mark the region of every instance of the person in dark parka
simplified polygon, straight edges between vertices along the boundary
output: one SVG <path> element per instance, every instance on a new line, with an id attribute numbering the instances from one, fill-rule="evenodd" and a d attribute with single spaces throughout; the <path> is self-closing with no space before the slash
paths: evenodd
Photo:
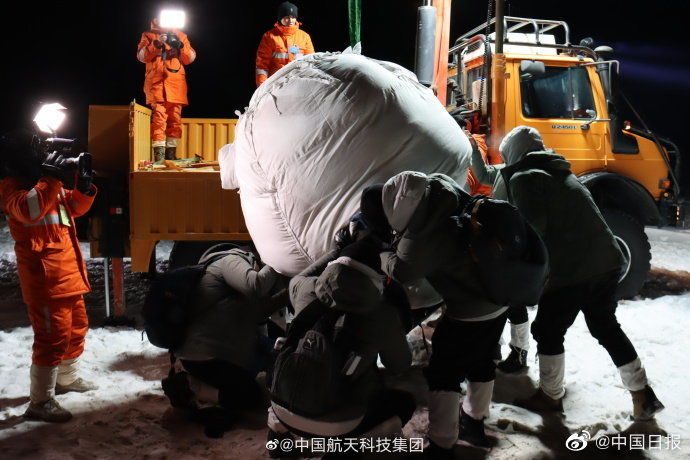
<path id="1" fill-rule="evenodd" d="M 550 261 L 550 277 L 539 303 L 537 315 L 532 327 L 539 357 L 540 381 L 537 393 L 521 405 L 538 410 L 562 410 L 562 400 L 565 394 L 564 381 L 565 362 L 564 336 L 579 312 L 583 312 L 589 331 L 608 352 L 619 371 L 624 386 L 630 391 L 633 401 L 633 417 L 637 420 L 649 419 L 663 407 L 649 385 L 645 370 L 635 349 L 617 321 L 615 313 L 617 305 L 615 293 L 624 262 L 623 254 L 589 192 L 570 171 L 570 165 L 562 156 L 549 151 L 533 150 L 532 146 L 541 144 L 541 135 L 533 128 L 521 126 L 511 131 L 504 139 L 500 148 L 507 166 L 501 170 L 509 201 L 518 207 L 523 215 L 541 236 L 548 250 Z"/>
<path id="2" fill-rule="evenodd" d="M 443 297 L 447 308 L 433 335 L 431 359 L 425 373 L 429 388 L 429 438 L 435 455 L 450 457 L 452 448 L 459 438 L 478 446 L 488 446 L 483 419 L 488 417 L 495 375 L 493 353 L 505 324 L 508 307 L 495 304 L 488 299 L 469 251 L 466 231 L 452 218 L 470 198 L 451 178 L 441 174 L 426 175 L 422 173 L 407 171 L 394 176 L 385 184 L 383 192 L 383 206 L 389 222 L 400 237 L 396 250 L 382 253 L 382 269 L 400 283 L 426 278 L 434 289 Z M 467 394 L 460 409 L 460 382 L 468 380 Z"/>
<path id="3" fill-rule="evenodd" d="M 172 352 L 182 365 L 183 371 L 175 374 L 163 383 L 164 390 L 175 406 L 186 407 L 191 402 L 198 401 L 219 406 L 230 411 L 254 409 L 265 403 L 264 392 L 254 379 L 258 372 L 265 370 L 272 345 L 262 330 L 262 324 L 266 322 L 268 317 L 288 304 L 287 283 L 288 279 L 266 265 L 251 251 L 238 248 L 227 249 L 224 245 L 218 245 L 208 250 L 200 259 L 200 263 L 219 258 L 208 266 L 195 291 L 190 306 L 190 323 L 184 342 Z"/>
<path id="4" fill-rule="evenodd" d="M 546 150 L 540 136 L 528 135 L 522 135 L 523 131 L 528 134 L 529 130 L 519 130 L 514 132 L 520 137 L 520 142 L 510 141 L 511 137 L 506 136 L 507 141 L 502 143 L 499 151 L 506 162 L 490 165 L 485 162 L 480 151 L 480 147 L 469 132 L 465 132 L 473 148 L 471 159 L 471 168 L 479 183 L 492 186 L 492 197 L 499 200 L 509 201 L 506 185 L 503 174 L 504 170 L 509 160 L 513 161 L 518 156 L 517 151 L 531 151 Z M 498 363 L 497 367 L 504 372 L 512 373 L 517 372 L 527 367 L 527 358 L 529 346 L 529 325 L 527 306 L 512 306 L 508 312 L 508 319 L 510 323 L 510 354 L 506 359 Z"/>
<path id="5" fill-rule="evenodd" d="M 342 322 L 337 328 L 336 343 L 343 340 L 360 358 L 351 377 L 346 400 L 342 400 L 336 408 L 320 416 L 308 416 L 294 412 L 276 401 L 272 401 L 268 419 L 269 441 L 284 439 L 294 433 L 300 435 L 327 437 L 361 437 L 378 425 L 395 426 L 393 432 L 401 429 L 412 416 L 416 405 L 410 393 L 383 387 L 376 365 L 378 355 L 387 370 L 394 374 L 406 371 L 411 364 L 411 355 L 397 308 L 385 300 L 384 291 L 385 277 L 379 268 L 380 241 L 369 235 L 341 249 L 333 249 L 290 281 L 290 299 L 296 315 L 294 323 L 316 303 L 324 307 L 345 312 Z M 301 382 L 297 378 L 292 384 L 298 388 Z M 275 456 L 280 453 L 275 450 L 270 453 Z"/>

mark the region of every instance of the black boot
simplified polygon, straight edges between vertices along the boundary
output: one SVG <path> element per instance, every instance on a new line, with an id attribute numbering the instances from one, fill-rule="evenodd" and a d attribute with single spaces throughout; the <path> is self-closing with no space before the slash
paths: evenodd
<path id="1" fill-rule="evenodd" d="M 168 398 L 173 407 L 183 409 L 192 409 L 196 408 L 195 394 L 191 390 L 189 385 L 188 374 L 187 372 L 179 372 L 168 376 L 161 381 L 164 393 Z"/>
<path id="2" fill-rule="evenodd" d="M 157 162 L 161 162 L 166 159 L 165 158 L 165 150 L 166 150 L 164 146 L 155 146 L 157 147 L 153 147 L 154 161 Z"/>
<path id="3" fill-rule="evenodd" d="M 476 420 L 461 410 L 459 434 L 458 439 L 472 446 L 482 448 L 488 449 L 490 446 L 489 440 L 485 432 L 483 420 Z"/>
<path id="4" fill-rule="evenodd" d="M 644 389 L 637 391 L 630 391 L 633 402 L 633 413 L 632 417 L 634 421 L 645 421 L 653 419 L 655 414 L 659 412 L 666 407 L 659 401 L 651 387 L 648 384 Z"/>
<path id="5" fill-rule="evenodd" d="M 509 355 L 506 359 L 502 361 L 497 364 L 498 369 L 505 373 L 513 373 L 518 372 L 527 368 L 527 357 L 528 353 L 526 349 L 519 348 L 512 345 L 510 347 L 511 351 Z"/>
<path id="6" fill-rule="evenodd" d="M 176 153 L 176 147 L 166 147 L 164 152 L 165 154 L 165 159 L 168 160 L 177 160 Z"/>

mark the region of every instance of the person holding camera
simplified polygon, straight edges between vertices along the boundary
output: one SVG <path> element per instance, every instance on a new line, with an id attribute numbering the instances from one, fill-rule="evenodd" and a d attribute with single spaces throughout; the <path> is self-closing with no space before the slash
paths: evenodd
<path id="1" fill-rule="evenodd" d="M 279 5 L 277 12 L 277 21 L 272 29 L 268 31 L 263 35 L 257 51 L 256 62 L 256 86 L 258 87 L 272 75 L 289 63 L 305 55 L 314 53 L 314 48 L 309 34 L 299 28 L 301 24 L 297 21 L 298 13 L 297 6 L 289 2 L 284 2 Z"/>
<path id="2" fill-rule="evenodd" d="M 182 135 L 181 120 L 182 107 L 188 105 L 185 65 L 191 64 L 196 59 L 196 52 L 191 46 L 186 34 L 176 29 L 164 30 L 160 27 L 158 19 L 152 19 L 150 31 L 143 32 L 137 50 L 137 57 L 139 61 L 146 64 L 144 91 L 146 95 L 146 103 L 152 107 L 151 128 L 152 145 L 155 160 L 176 159 L 176 148 Z"/>
<path id="3" fill-rule="evenodd" d="M 92 183 L 92 173 L 89 153 L 84 153 L 72 158 L 70 147 L 59 146 L 68 140 L 40 141 L 30 133 L 16 133 L 0 137 L 0 198 L 15 245 L 16 260 L 23 299 L 26 304 L 34 333 L 32 364 L 30 370 L 30 403 L 24 415 L 28 418 L 52 422 L 67 422 L 73 415 L 61 406 L 53 396 L 69 392 L 84 392 L 97 388 L 78 376 L 78 361 L 83 351 L 88 324 L 83 294 L 90 291 L 86 268 L 77 237 L 74 219 L 86 213 L 92 205 L 97 189 Z"/>

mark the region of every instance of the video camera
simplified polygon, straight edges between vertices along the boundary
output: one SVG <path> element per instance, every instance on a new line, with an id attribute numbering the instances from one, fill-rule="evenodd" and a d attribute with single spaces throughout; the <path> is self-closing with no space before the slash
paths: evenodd
<path id="1" fill-rule="evenodd" d="M 38 144 L 43 160 L 42 169 L 47 173 L 61 180 L 70 188 L 71 184 L 74 181 L 75 171 L 79 177 L 88 176 L 92 175 L 92 158 L 90 153 L 86 152 L 75 154 L 73 150 L 74 139 L 51 137 L 52 138 L 38 139 Z"/>
<path id="2" fill-rule="evenodd" d="M 183 45 L 179 38 L 176 34 L 172 32 L 167 32 L 169 33 L 161 34 L 161 40 L 165 41 L 172 49 L 177 50 L 182 49 Z"/>

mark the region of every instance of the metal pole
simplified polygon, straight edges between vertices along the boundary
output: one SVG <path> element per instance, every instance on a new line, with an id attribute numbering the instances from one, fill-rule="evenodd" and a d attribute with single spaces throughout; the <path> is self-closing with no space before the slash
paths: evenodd
<path id="1" fill-rule="evenodd" d="M 425 0 L 425 5 L 418 7 L 415 64 L 415 73 L 420 83 L 430 85 L 434 83 L 436 32 L 436 8 L 426 3 L 432 3 Z"/>
<path id="2" fill-rule="evenodd" d="M 104 288 L 105 300 L 106 318 L 110 316 L 110 303 L 109 270 L 109 258 L 104 256 L 103 260 L 104 274 Z"/>
<path id="3" fill-rule="evenodd" d="M 503 54 L 504 34 L 504 0 L 495 0 L 495 7 L 496 11 L 495 16 L 495 54 Z"/>
<path id="4" fill-rule="evenodd" d="M 112 258 L 113 284 L 114 298 L 114 307 L 113 312 L 114 316 L 119 316 L 124 317 L 126 312 L 125 298 L 124 293 L 124 277 L 123 260 L 120 256 L 116 258 Z"/>

